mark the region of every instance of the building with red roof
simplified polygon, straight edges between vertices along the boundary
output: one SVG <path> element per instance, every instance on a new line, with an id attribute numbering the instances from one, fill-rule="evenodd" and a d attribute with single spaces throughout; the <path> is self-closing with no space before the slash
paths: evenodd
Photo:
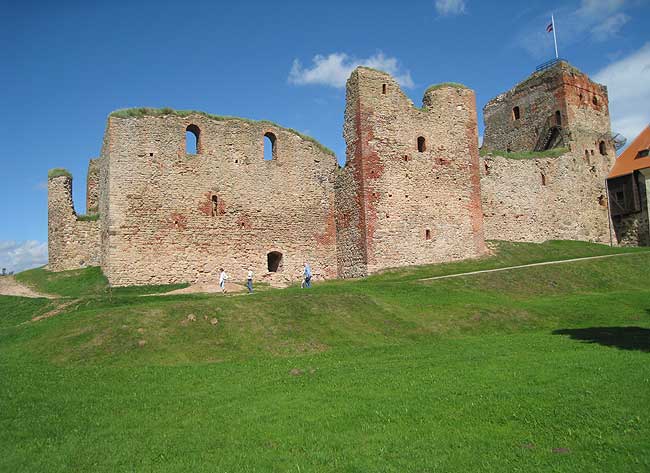
<path id="1" fill-rule="evenodd" d="M 618 244 L 628 246 L 650 246 L 650 223 L 648 215 L 650 192 L 650 124 L 641 132 L 618 158 L 608 176 L 607 183 L 613 231 Z"/>

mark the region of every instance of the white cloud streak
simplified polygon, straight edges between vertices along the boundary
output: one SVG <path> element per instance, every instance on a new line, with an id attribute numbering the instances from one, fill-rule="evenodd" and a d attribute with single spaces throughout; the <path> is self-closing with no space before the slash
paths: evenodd
<path id="1" fill-rule="evenodd" d="M 312 67 L 303 67 L 299 59 L 294 59 L 288 78 L 289 83 L 297 85 L 324 85 L 339 88 L 344 87 L 347 80 L 353 70 L 359 66 L 366 66 L 381 70 L 391 74 L 403 87 L 413 87 L 414 84 L 409 71 L 401 71 L 399 63 L 396 58 L 385 56 L 382 52 L 378 53 L 368 58 L 362 59 L 351 57 L 344 53 L 332 53 L 326 56 L 316 55 L 312 60 Z"/>
<path id="2" fill-rule="evenodd" d="M 577 5 L 561 7 L 554 11 L 557 38 L 560 56 L 565 46 L 588 40 L 595 42 L 602 42 L 617 36 L 631 17 L 622 11 L 629 6 L 631 0 L 583 0 Z M 529 25 L 519 33 L 517 42 L 534 57 L 543 57 L 553 50 L 553 34 L 545 32 L 545 27 L 550 21 L 551 12 L 543 17 L 536 17 L 533 23 Z"/>
<path id="3" fill-rule="evenodd" d="M 0 240 L 0 270 L 5 267 L 7 272 L 17 272 L 47 264 L 48 260 L 48 253 L 47 242 L 42 243 L 34 240 L 30 240 L 19 242 L 11 240 Z"/>
<path id="4" fill-rule="evenodd" d="M 612 120 L 612 130 L 623 134 L 630 141 L 636 137 L 644 127 L 650 123 L 650 81 L 646 80 L 650 73 L 650 42 L 645 44 L 638 50 L 610 64 L 596 73 L 593 77 L 594 81 L 607 85 L 610 105 L 610 113 Z"/>
<path id="5" fill-rule="evenodd" d="M 437 12 L 440 16 L 448 16 L 464 14 L 466 10 L 465 0 L 435 0 L 435 8 Z"/>

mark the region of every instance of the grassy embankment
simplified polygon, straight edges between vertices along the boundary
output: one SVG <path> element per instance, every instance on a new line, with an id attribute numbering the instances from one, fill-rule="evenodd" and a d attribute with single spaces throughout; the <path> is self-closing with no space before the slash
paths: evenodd
<path id="1" fill-rule="evenodd" d="M 166 288 L 133 288 L 108 291 L 102 274 L 95 269 L 55 274 L 37 270 L 19 275 L 18 279 L 69 299 L 51 301 L 0 296 L 0 430 L 0 471 L 648 471 L 650 464 L 650 253 L 571 242 L 551 242 L 544 245 L 501 243 L 498 257 L 388 272 L 357 281 L 332 281 L 303 292 L 297 287 L 245 296 L 198 295 L 138 297 L 142 292 L 159 292 Z M 627 251 L 634 255 L 423 282 L 420 277 Z M 71 303 L 62 313 L 36 323 L 22 323 L 64 302 Z M 186 322 L 188 314 L 195 314 L 197 322 Z"/>

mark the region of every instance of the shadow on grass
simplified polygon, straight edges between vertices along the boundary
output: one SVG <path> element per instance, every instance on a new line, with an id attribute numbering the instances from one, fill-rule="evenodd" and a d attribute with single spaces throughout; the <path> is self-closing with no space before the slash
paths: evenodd
<path id="1" fill-rule="evenodd" d="M 650 329 L 638 327 L 592 327 L 588 328 L 561 329 L 551 332 L 556 335 L 568 335 L 571 339 L 583 341 L 589 343 L 596 343 L 605 346 L 614 347 L 625 350 L 636 350 L 644 352 L 650 352 Z"/>

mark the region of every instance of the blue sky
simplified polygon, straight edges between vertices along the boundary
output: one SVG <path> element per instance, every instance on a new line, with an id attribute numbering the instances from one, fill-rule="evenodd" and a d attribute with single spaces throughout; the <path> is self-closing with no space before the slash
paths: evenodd
<path id="1" fill-rule="evenodd" d="M 545 32 L 552 11 L 555 15 L 560 55 L 609 87 L 614 130 L 633 138 L 650 119 L 650 35 L 646 26 L 650 13 L 650 0 L 580 0 L 570 1 L 488 2 L 476 0 L 277 2 L 229 2 L 227 6 L 212 2 L 115 1 L 3 2 L 0 29 L 0 104 L 2 108 L 2 183 L 0 190 L 0 265 L 14 271 L 46 261 L 47 217 L 46 177 L 48 168 L 65 167 L 73 173 L 76 211 L 83 214 L 87 159 L 98 156 L 107 115 L 115 109 L 142 106 L 203 110 L 211 113 L 272 120 L 314 136 L 344 159 L 345 147 L 342 135 L 346 75 L 358 64 L 372 65 L 397 76 L 416 105 L 429 84 L 447 81 L 461 82 L 476 90 L 479 109 L 491 98 L 526 77 L 540 63 L 553 57 L 552 35 Z"/>

